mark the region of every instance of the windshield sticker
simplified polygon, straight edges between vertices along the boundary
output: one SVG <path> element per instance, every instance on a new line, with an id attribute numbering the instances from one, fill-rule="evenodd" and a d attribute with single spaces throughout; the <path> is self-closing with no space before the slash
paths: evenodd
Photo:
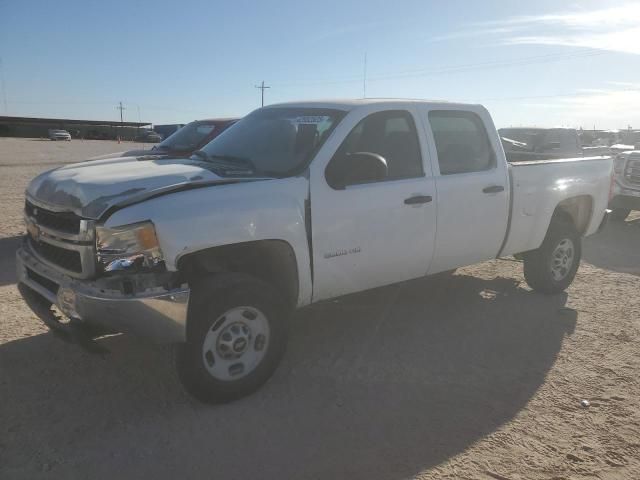
<path id="1" fill-rule="evenodd" d="M 326 116 L 301 116 L 294 119 L 293 118 L 293 123 L 302 124 L 320 124 L 329 120 L 330 120 L 330 117 Z"/>

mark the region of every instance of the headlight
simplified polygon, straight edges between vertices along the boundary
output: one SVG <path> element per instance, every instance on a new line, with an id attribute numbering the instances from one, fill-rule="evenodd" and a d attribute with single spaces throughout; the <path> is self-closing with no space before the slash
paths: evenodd
<path id="1" fill-rule="evenodd" d="M 104 272 L 133 271 L 140 271 L 164 267 L 163 258 L 157 238 L 154 225 L 150 221 L 111 228 L 100 226 L 96 227 L 96 242 L 98 263 Z"/>

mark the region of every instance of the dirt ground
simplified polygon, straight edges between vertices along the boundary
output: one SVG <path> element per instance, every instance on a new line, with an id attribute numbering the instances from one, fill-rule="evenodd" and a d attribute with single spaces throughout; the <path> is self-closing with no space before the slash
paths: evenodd
<path id="1" fill-rule="evenodd" d="M 390 479 L 640 479 L 640 214 L 584 241 L 584 260 L 574 284 L 565 295 L 547 296 L 532 293 L 523 281 L 521 264 L 509 258 L 462 269 L 447 281 L 423 280 L 376 290 L 302 311 L 294 318 L 287 356 L 273 379 L 255 395 L 225 406 L 204 406 L 185 395 L 173 375 L 169 350 L 121 334 L 97 340 L 111 353 L 93 354 L 52 334 L 22 300 L 15 285 L 14 256 L 22 231 L 23 190 L 31 177 L 55 165 L 133 147 L 106 141 L 60 142 L 0 138 L 0 479 L 220 478 L 303 479 L 337 478 Z"/>

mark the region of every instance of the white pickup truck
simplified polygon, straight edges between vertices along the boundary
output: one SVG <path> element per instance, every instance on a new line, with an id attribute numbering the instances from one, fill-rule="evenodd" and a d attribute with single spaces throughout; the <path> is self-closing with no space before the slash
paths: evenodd
<path id="1" fill-rule="evenodd" d="M 633 150 L 617 154 L 614 161 L 614 178 L 615 182 L 609 207 L 612 209 L 611 215 L 612 219 L 621 221 L 625 219 L 632 210 L 640 211 L 640 150 Z"/>
<path id="2" fill-rule="evenodd" d="M 503 256 L 521 254 L 526 281 L 536 292 L 561 292 L 572 282 L 581 258 L 581 238 L 596 232 L 605 220 L 612 181 L 612 159 L 605 157 L 527 162 L 509 165 L 489 113 L 482 106 L 439 102 L 364 99 L 352 101 L 290 103 L 261 108 L 248 115 L 188 159 L 143 157 L 100 160 L 61 167 L 38 176 L 27 186 L 25 216 L 28 234 L 16 257 L 21 290 L 56 305 L 76 326 L 98 325 L 177 345 L 176 365 L 180 379 L 191 394 L 206 402 L 226 402 L 256 390 L 273 373 L 285 349 L 288 315 L 294 309 L 339 296 L 429 275 Z"/>

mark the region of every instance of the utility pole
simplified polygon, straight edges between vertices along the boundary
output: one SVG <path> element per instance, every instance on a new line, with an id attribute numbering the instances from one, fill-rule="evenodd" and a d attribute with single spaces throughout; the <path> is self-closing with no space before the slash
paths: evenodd
<path id="1" fill-rule="evenodd" d="M 366 98 L 366 91 L 367 71 L 367 54 L 365 51 L 364 59 L 364 63 L 363 82 L 363 98 Z"/>
<path id="2" fill-rule="evenodd" d="M 119 104 L 120 105 L 116 107 L 116 109 L 120 110 L 120 116 L 121 122 L 120 129 L 119 140 L 121 140 L 123 128 L 123 111 L 127 108 L 123 106 L 122 101 L 120 101 Z"/>
<path id="3" fill-rule="evenodd" d="M 138 105 L 137 104 L 138 121 L 138 125 L 136 128 L 136 135 L 139 139 L 140 133 L 140 125 L 141 121 L 140 106 Z M 143 148 L 144 150 L 144 147 Z"/>
<path id="4" fill-rule="evenodd" d="M 2 58 L 0 58 L 0 81 L 2 93 L 3 100 L 4 110 L 5 115 L 8 115 L 8 104 L 7 99 L 5 82 L 4 73 L 4 68 L 2 60 Z"/>
<path id="5" fill-rule="evenodd" d="M 253 87 L 257 88 L 261 90 L 261 105 L 263 108 L 264 104 L 264 93 L 265 89 L 268 89 L 272 87 L 268 86 L 265 86 L 264 81 L 264 79 L 259 86 L 257 85 Z"/>

